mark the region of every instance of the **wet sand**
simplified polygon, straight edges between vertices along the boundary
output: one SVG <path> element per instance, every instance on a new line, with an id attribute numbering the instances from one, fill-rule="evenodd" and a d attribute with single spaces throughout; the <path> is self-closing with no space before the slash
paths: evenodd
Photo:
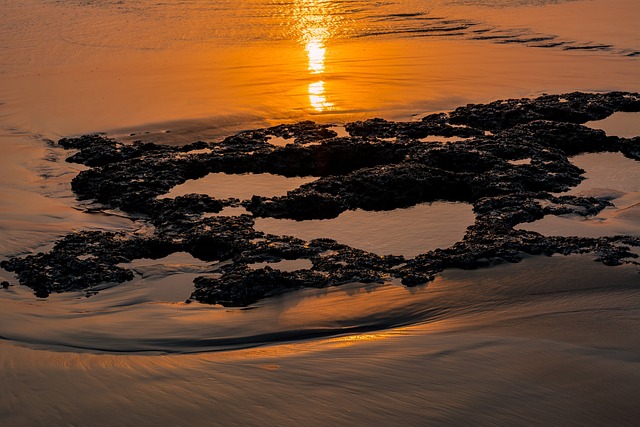
<path id="1" fill-rule="evenodd" d="M 507 265 L 476 272 L 451 271 L 411 297 L 422 299 L 423 319 L 408 326 L 357 334 L 348 333 L 332 338 L 280 343 L 244 350 L 186 355 L 132 354 L 128 355 L 96 354 L 32 349 L 6 341 L 2 342 L 2 414 L 8 425 L 56 424 L 131 425 L 179 424 L 254 425 L 268 420 L 276 424 L 344 425 L 382 422 L 443 425 L 473 423 L 479 425 L 511 424 L 580 425 L 633 425 L 639 414 L 636 403 L 640 374 L 636 366 L 640 343 L 630 331 L 636 330 L 640 321 L 639 290 L 629 287 L 629 278 L 638 273 L 622 267 L 608 268 L 578 256 L 558 259 L 533 258 L 518 265 Z M 361 288 L 330 291 L 327 295 L 302 295 L 280 307 L 282 323 L 298 323 L 307 316 L 329 318 L 344 312 L 341 306 L 365 314 L 374 307 L 408 299 L 396 295 L 408 291 L 398 288 L 365 291 Z M 147 329 L 152 333 L 157 322 L 148 322 Z M 250 316 L 259 309 L 234 314 Z M 407 314 L 407 306 L 398 311 Z"/>

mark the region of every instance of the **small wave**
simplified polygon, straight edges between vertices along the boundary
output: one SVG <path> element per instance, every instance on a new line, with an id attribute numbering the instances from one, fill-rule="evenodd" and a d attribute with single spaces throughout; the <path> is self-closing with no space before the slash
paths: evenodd
<path id="1" fill-rule="evenodd" d="M 529 304 L 545 301 L 545 305 L 576 296 L 593 294 L 593 300 L 621 289 L 637 289 L 638 266 L 621 266 L 612 271 L 584 254 L 564 257 L 532 257 L 519 264 L 507 264 L 477 271 L 448 270 L 427 286 L 407 288 L 391 282 L 384 284 L 355 283 L 327 289 L 307 289 L 272 297 L 245 309 L 171 302 L 152 298 L 155 279 L 142 284 L 139 280 L 104 290 L 88 299 L 84 294 L 51 296 L 48 300 L 36 300 L 27 289 L 11 287 L 0 299 L 0 338 L 40 348 L 89 352 L 126 353 L 154 352 L 167 353 L 200 353 L 267 346 L 358 334 L 365 334 L 418 325 L 444 325 L 469 326 L 494 319 L 503 311 L 518 313 Z M 185 276 L 173 275 L 176 284 Z"/>

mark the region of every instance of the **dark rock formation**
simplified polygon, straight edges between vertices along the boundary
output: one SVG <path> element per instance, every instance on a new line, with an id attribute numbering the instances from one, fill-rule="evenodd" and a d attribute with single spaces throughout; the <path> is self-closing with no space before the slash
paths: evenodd
<path id="1" fill-rule="evenodd" d="M 450 116 L 450 123 L 465 125 L 480 129 L 494 131 L 508 129 L 518 124 L 524 124 L 539 120 L 549 120 L 553 121 L 580 124 L 590 121 L 603 119 L 615 112 L 635 112 L 640 111 L 640 104 L 636 93 L 614 92 L 599 94 L 586 94 L 578 92 L 559 95 L 546 95 L 533 99 L 514 99 L 502 101 L 497 101 L 487 104 L 470 104 L 464 107 L 457 108 Z"/>
<path id="2" fill-rule="evenodd" d="M 640 160 L 640 138 L 618 138 L 581 125 L 587 121 L 604 118 L 616 111 L 640 111 L 640 94 L 615 92 L 606 94 L 575 93 L 460 107 L 450 114 L 434 114 L 415 122 L 392 122 L 377 118 L 344 126 L 351 136 L 339 138 L 329 126 L 308 122 L 243 132 L 216 143 L 197 142 L 180 148 L 139 142 L 128 145 L 97 135 L 60 140 L 61 147 L 77 150 L 68 160 L 92 167 L 76 176 L 71 185 L 80 200 L 94 200 L 104 207 L 119 209 L 153 225 L 151 235 L 99 232 L 77 232 L 65 237 L 49 252 L 3 261 L 2 268 L 16 272 L 19 280 L 43 297 L 53 292 L 88 290 L 102 283 L 132 280 L 133 273 L 120 265 L 139 258 L 159 258 L 183 250 L 202 260 L 232 260 L 218 268 L 215 275 L 197 277 L 192 299 L 210 304 L 245 305 L 264 297 L 292 289 L 331 286 L 352 282 L 382 282 L 396 276 L 408 287 L 426 283 L 445 268 L 477 268 L 503 262 L 518 262 L 524 254 L 545 255 L 595 252 L 597 260 L 609 265 L 638 262 L 630 246 L 640 247 L 640 238 L 629 236 L 590 238 L 546 236 L 513 228 L 518 224 L 538 220 L 547 215 L 572 214 L 591 217 L 610 204 L 597 198 L 551 195 L 579 184 L 582 171 L 570 163 L 568 156 L 587 152 L 620 151 L 630 158 Z M 332 218 L 349 209 L 389 210 L 437 200 L 472 202 L 477 219 L 461 241 L 450 247 L 433 250 L 406 261 L 402 256 L 381 256 L 345 246 L 327 238 L 308 242 L 285 236 L 268 235 L 254 230 L 254 217 L 292 218 L 298 220 Z M 156 198 L 187 180 L 200 178 L 212 172 L 239 173 L 249 172 L 321 177 L 280 197 L 218 200 L 205 195 L 192 194 L 172 199 Z M 256 270 L 248 267 L 250 263 L 308 258 L 314 267 L 289 273 L 268 267 Z M 244 206 L 252 215 L 211 216 L 228 206 Z M 428 135 L 468 138 L 446 144 L 421 141 Z M 268 143 L 272 135 L 292 141 L 281 148 Z"/>

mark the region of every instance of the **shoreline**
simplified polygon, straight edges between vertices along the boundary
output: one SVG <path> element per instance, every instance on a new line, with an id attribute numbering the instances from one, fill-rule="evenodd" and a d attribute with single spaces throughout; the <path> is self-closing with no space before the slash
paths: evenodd
<path id="1" fill-rule="evenodd" d="M 147 286 L 134 282 L 108 288 L 88 299 L 82 292 L 51 295 L 48 299 L 36 298 L 25 289 L 8 288 L 0 301 L 3 342 L 37 351 L 60 353 L 74 352 L 80 355 L 167 356 L 232 354 L 263 350 L 267 353 L 283 346 L 299 346 L 303 349 L 319 344 L 370 336 L 383 338 L 394 331 L 418 330 L 421 335 L 450 330 L 482 330 L 487 326 L 521 319 L 523 327 L 540 316 L 569 315 L 575 311 L 584 322 L 593 323 L 589 328 L 603 328 L 589 315 L 602 311 L 601 302 L 611 303 L 611 322 L 615 323 L 615 311 L 625 315 L 620 318 L 632 321 L 638 308 L 628 300 L 638 293 L 637 284 L 638 267 L 629 264 L 613 267 L 593 262 L 593 254 L 544 257 L 528 255 L 519 263 L 506 263 L 475 270 L 449 269 L 439 274 L 428 284 L 407 288 L 396 280 L 383 283 L 352 283 L 321 289 L 307 288 L 266 298 L 248 307 L 225 307 L 206 304 L 164 302 L 157 290 L 159 279 L 151 279 Z M 617 347 L 626 348 L 632 344 L 624 329 L 614 337 L 595 334 L 588 339 L 614 340 Z M 562 340 L 572 340 L 571 335 L 562 336 Z M 573 312 L 564 306 L 574 306 Z"/>
<path id="2" fill-rule="evenodd" d="M 577 255 L 555 259 L 535 257 L 518 264 L 506 264 L 477 272 L 451 271 L 431 286 L 432 302 L 423 301 L 423 308 L 439 303 L 433 297 L 445 292 L 441 302 L 458 301 L 460 311 L 423 323 L 371 332 L 300 341 L 272 343 L 253 348 L 194 354 L 92 354 L 70 349 L 58 351 L 32 349 L 1 341 L 0 362 L 3 420 L 17 426 L 43 422 L 53 425 L 81 424 L 104 425 L 157 425 L 162 423 L 203 425 L 211 422 L 211 411 L 217 412 L 214 422 L 225 425 L 261 425 L 265 418 L 283 425 L 327 425 L 327 405 L 331 405 L 331 422 L 338 426 L 388 421 L 423 422 L 450 424 L 472 419 L 478 425 L 495 425 L 496 416 L 506 423 L 573 424 L 615 422 L 619 425 L 632 425 L 637 418 L 638 374 L 635 364 L 640 348 L 636 335 L 627 333 L 638 328 L 638 290 L 631 282 L 618 289 L 597 287 L 618 277 L 618 272 Z M 289 319 L 299 319 L 301 313 L 321 313 L 332 307 L 336 314 L 344 307 L 362 307 L 366 300 L 353 298 L 351 293 L 342 302 L 327 300 L 318 312 L 315 296 L 310 302 L 316 309 L 298 303 L 289 307 Z M 552 267 L 555 279 L 549 281 L 539 273 Z M 475 298 L 486 301 L 475 309 L 468 303 Z M 29 411 L 17 410 L 25 401 L 35 408 Z M 510 302 L 500 306 L 495 297 L 501 294 Z M 356 294 L 361 298 L 372 298 L 376 292 Z M 381 305 L 390 296 L 386 293 L 378 298 Z M 529 289 L 518 289 L 522 283 L 529 283 Z"/>

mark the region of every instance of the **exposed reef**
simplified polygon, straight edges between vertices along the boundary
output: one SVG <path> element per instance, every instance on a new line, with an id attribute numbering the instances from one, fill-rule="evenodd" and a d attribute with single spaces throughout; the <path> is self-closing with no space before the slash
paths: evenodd
<path id="1" fill-rule="evenodd" d="M 91 167 L 74 177 L 71 185 L 79 200 L 93 200 L 98 208 L 118 209 L 150 225 L 148 234 L 79 231 L 65 236 L 48 252 L 3 261 L 2 268 L 16 273 L 21 283 L 43 298 L 53 292 L 85 290 L 89 293 L 104 282 L 119 283 L 132 279 L 134 273 L 120 265 L 141 258 L 160 258 L 183 250 L 204 261 L 223 261 L 212 274 L 195 278 L 192 299 L 210 304 L 245 305 L 278 292 L 306 287 L 327 287 L 352 282 L 381 282 L 399 277 L 406 286 L 424 284 L 446 268 L 477 268 L 503 262 L 518 262 L 526 254 L 540 255 L 590 253 L 605 264 L 638 263 L 630 247 L 640 247 L 640 238 L 631 235 L 590 238 L 549 236 L 513 228 L 518 224 L 560 214 L 595 215 L 611 203 L 604 198 L 552 195 L 579 184 L 583 171 L 570 162 L 568 156 L 589 152 L 615 151 L 640 161 L 640 138 L 619 138 L 581 124 L 620 112 L 640 112 L 640 94 L 615 92 L 604 94 L 574 93 L 463 106 L 448 114 L 433 114 L 414 122 L 397 122 L 375 119 L 344 125 L 350 137 L 338 137 L 330 126 L 307 122 L 242 132 L 219 142 L 200 142 L 178 147 L 138 142 L 128 145 L 97 135 L 59 140 L 59 146 L 75 151 L 67 160 Z M 255 231 L 255 217 L 289 218 L 299 220 L 334 218 L 348 209 L 390 210 L 438 200 L 460 201 L 473 204 L 476 219 L 460 242 L 407 259 L 401 256 L 369 253 L 325 238 L 308 241 Z M 320 177 L 282 196 L 219 200 L 199 193 L 174 198 L 157 198 L 178 184 L 216 172 L 235 174 L 248 172 Z M 250 269 L 250 263 L 283 260 L 310 259 L 313 268 L 289 272 L 270 268 Z M 213 216 L 224 208 L 244 206 L 250 214 L 235 216 Z M 433 136 L 465 138 L 447 143 L 421 140 Z M 292 142 L 282 147 L 269 144 L 271 136 Z"/>

